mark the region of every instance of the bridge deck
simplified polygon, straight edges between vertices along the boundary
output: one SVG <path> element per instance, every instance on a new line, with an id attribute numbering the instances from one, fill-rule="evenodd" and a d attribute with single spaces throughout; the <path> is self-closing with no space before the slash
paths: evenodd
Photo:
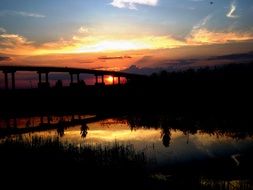
<path id="1" fill-rule="evenodd" d="M 42 73 L 57 72 L 63 72 L 77 74 L 85 74 L 104 75 L 111 75 L 116 77 L 121 76 L 119 77 L 134 78 L 145 77 L 145 75 L 133 74 L 122 72 L 112 71 L 102 70 L 98 70 L 81 68 L 63 67 L 58 67 L 40 66 L 0 66 L 0 71 L 7 72 L 27 71 L 42 72 Z"/>

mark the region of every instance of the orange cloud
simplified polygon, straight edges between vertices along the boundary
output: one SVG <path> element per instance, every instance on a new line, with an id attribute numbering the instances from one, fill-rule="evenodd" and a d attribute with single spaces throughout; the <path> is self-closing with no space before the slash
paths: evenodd
<path id="1" fill-rule="evenodd" d="M 200 29 L 198 30 L 194 30 L 191 34 L 187 39 L 187 44 L 190 45 L 204 45 L 219 44 L 223 44 L 227 43 L 244 41 L 253 40 L 253 34 L 249 33 L 245 33 L 227 32 L 215 32 L 209 31 L 206 29 Z"/>
<path id="2" fill-rule="evenodd" d="M 32 44 L 34 43 L 29 41 L 24 37 L 16 34 L 12 34 L 2 33 L 4 34 L 0 34 L 0 50 L 2 53 L 11 54 L 26 54 L 35 50 L 35 48 Z"/>
<path id="3" fill-rule="evenodd" d="M 89 35 L 85 36 L 77 34 L 70 39 L 61 39 L 57 41 L 45 43 L 40 45 L 35 45 L 35 43 L 29 40 L 24 37 L 17 34 L 10 34 L 6 33 L 0 34 L 0 52 L 5 54 L 28 55 L 62 54 L 73 53 L 83 53 L 106 52 L 116 52 L 120 51 L 141 50 L 146 50 L 169 49 L 190 46 L 210 45 L 215 44 L 221 44 L 251 40 L 253 40 L 253 34 L 249 33 L 223 32 L 218 32 L 210 31 L 206 29 L 194 29 L 189 36 L 185 39 L 179 40 L 169 35 L 165 36 L 153 36 L 149 35 L 143 36 L 123 36 L 119 37 L 96 35 Z"/>
<path id="4" fill-rule="evenodd" d="M 67 41 L 61 40 L 57 42 L 53 42 L 42 45 L 44 51 L 48 51 L 56 53 L 80 53 L 103 52 L 125 51 L 134 50 L 141 50 L 166 49 L 180 47 L 186 45 L 184 41 L 177 40 L 169 36 L 150 36 L 134 37 L 130 37 L 126 36 L 119 39 L 115 39 L 114 37 L 106 36 L 87 36 L 83 37 L 79 36 L 74 36 L 71 40 Z M 43 51 L 42 49 L 36 53 L 42 53 Z"/>
<path id="5" fill-rule="evenodd" d="M 184 41 L 178 40 L 168 35 L 169 36 L 146 36 L 138 38 L 133 39 L 137 44 L 138 42 L 144 44 L 145 48 L 142 49 L 166 49 L 175 48 L 179 47 L 184 46 L 186 45 Z"/>

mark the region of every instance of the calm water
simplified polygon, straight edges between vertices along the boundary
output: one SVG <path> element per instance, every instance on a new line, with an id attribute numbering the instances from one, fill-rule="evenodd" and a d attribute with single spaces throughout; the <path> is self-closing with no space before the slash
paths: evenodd
<path id="1" fill-rule="evenodd" d="M 22 136 L 26 138 L 30 138 L 34 136 L 38 136 L 44 138 L 53 137 L 59 137 L 62 142 L 78 144 L 101 145 L 105 145 L 112 144 L 116 142 L 120 144 L 132 144 L 136 150 L 145 152 L 149 160 L 160 166 L 208 159 L 210 158 L 229 157 L 235 165 L 239 165 L 241 161 L 237 158 L 245 152 L 252 150 L 253 144 L 253 137 L 250 132 L 246 131 L 234 132 L 234 128 L 225 130 L 217 129 L 211 130 L 204 127 L 198 127 L 194 130 L 185 126 L 171 127 L 169 122 L 165 126 L 163 120 L 157 120 L 157 117 L 150 121 L 145 120 L 145 118 L 131 118 L 127 117 L 115 118 L 100 118 L 88 121 L 97 117 L 93 115 L 73 115 L 69 116 L 31 117 L 12 119 L 0 119 L 0 129 L 2 134 L 8 131 L 8 135 L 13 137 Z M 6 135 L 2 135 L 1 139 L 6 138 Z M 15 131 L 15 135 L 11 134 L 11 131 Z"/>

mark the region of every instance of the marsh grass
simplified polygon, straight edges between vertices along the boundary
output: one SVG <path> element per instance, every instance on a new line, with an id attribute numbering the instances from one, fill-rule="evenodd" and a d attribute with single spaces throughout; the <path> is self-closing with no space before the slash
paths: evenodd
<path id="1" fill-rule="evenodd" d="M 18 137 L 16 138 L 8 138 L 0 142 L 0 161 L 2 165 L 0 174 L 1 182 L 5 182 L 11 178 L 22 182 L 26 188 L 27 183 L 33 182 L 44 185 L 47 187 L 53 183 L 58 188 L 68 185 L 72 188 L 81 186 L 84 187 L 93 187 L 93 189 L 101 188 L 120 189 L 148 189 L 152 190 L 156 189 L 160 190 L 165 189 L 180 189 L 211 190 L 215 189 L 220 190 L 241 189 L 248 190 L 252 190 L 252 180 L 245 181 L 241 180 L 236 181 L 231 179 L 225 180 L 216 179 L 212 177 L 208 178 L 204 178 L 200 176 L 190 175 L 179 175 L 185 172 L 185 168 L 177 175 L 168 175 L 164 173 L 156 171 L 156 172 L 148 170 L 148 162 L 144 153 L 135 151 L 133 145 L 122 145 L 116 142 L 111 145 L 87 145 L 71 144 L 67 142 L 63 142 L 58 138 L 48 138 L 34 137 L 30 138 Z"/>
<path id="2" fill-rule="evenodd" d="M 58 138 L 45 138 L 37 137 L 27 138 L 20 137 L 16 138 L 10 138 L 0 141 L 0 163 L 2 163 L 0 178 L 2 182 L 12 179 L 18 180 L 25 184 L 32 182 L 44 185 L 46 189 L 50 184 L 66 188 L 66 184 L 72 187 L 87 186 L 91 186 L 94 188 L 109 187 L 112 189 L 118 189 L 120 184 L 126 183 L 124 186 L 129 188 L 133 185 L 143 184 L 143 180 L 145 176 L 146 157 L 143 153 L 135 151 L 133 146 L 129 145 L 121 145 L 116 142 L 111 145 L 86 145 L 72 144 L 67 142 L 63 142 Z"/>
<path id="3" fill-rule="evenodd" d="M 1 160 L 9 161 L 24 162 L 30 161 L 35 162 L 35 161 L 46 162 L 67 162 L 85 165 L 94 168 L 120 168 L 143 167 L 146 163 L 146 158 L 144 153 L 135 151 L 133 145 L 121 145 L 116 142 L 111 145 L 101 146 L 103 145 L 85 145 L 73 144 L 66 142 L 61 142 L 59 138 L 47 138 L 37 137 L 27 138 L 20 137 L 16 138 L 8 138 L 4 140 L 0 143 Z"/>

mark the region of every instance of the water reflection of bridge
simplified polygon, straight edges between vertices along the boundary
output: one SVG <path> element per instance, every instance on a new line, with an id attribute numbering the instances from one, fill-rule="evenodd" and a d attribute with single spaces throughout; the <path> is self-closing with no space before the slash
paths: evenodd
<path id="1" fill-rule="evenodd" d="M 65 129 L 70 127 L 74 127 L 80 125 L 80 126 L 90 124 L 88 123 L 93 123 L 101 121 L 107 118 L 106 116 L 90 116 L 92 117 L 84 118 L 77 118 L 77 119 L 73 117 L 71 120 L 67 120 L 61 119 L 59 122 L 55 123 L 51 123 L 50 117 L 47 117 L 47 122 L 44 122 L 44 117 L 41 117 L 41 119 L 40 123 L 36 126 L 27 126 L 23 128 L 18 127 L 17 124 L 17 120 L 15 117 L 13 120 L 13 124 L 8 127 L 2 128 L 0 128 L 0 137 L 3 137 L 11 135 L 19 135 L 28 133 L 41 132 L 48 131 L 56 129 Z"/>
<path id="2" fill-rule="evenodd" d="M 145 75 L 132 74 L 128 73 L 112 71 L 101 70 L 87 69 L 81 68 L 59 67 L 34 66 L 0 66 L 0 72 L 1 70 L 4 74 L 5 85 L 5 89 L 9 89 L 9 75 L 11 75 L 11 83 L 12 89 L 16 89 L 15 80 L 15 73 L 18 72 L 25 72 L 29 71 L 30 72 L 37 72 L 39 81 L 38 83 L 38 87 L 48 87 L 50 86 L 49 79 L 49 73 L 69 73 L 70 77 L 70 85 L 72 85 L 80 83 L 80 74 L 90 74 L 95 76 L 96 85 L 103 84 L 105 84 L 104 80 L 104 76 L 112 76 L 113 80 L 113 84 L 115 84 L 115 78 L 118 80 L 116 84 L 121 84 L 121 79 L 122 77 L 127 79 L 136 79 L 145 77 Z"/>

